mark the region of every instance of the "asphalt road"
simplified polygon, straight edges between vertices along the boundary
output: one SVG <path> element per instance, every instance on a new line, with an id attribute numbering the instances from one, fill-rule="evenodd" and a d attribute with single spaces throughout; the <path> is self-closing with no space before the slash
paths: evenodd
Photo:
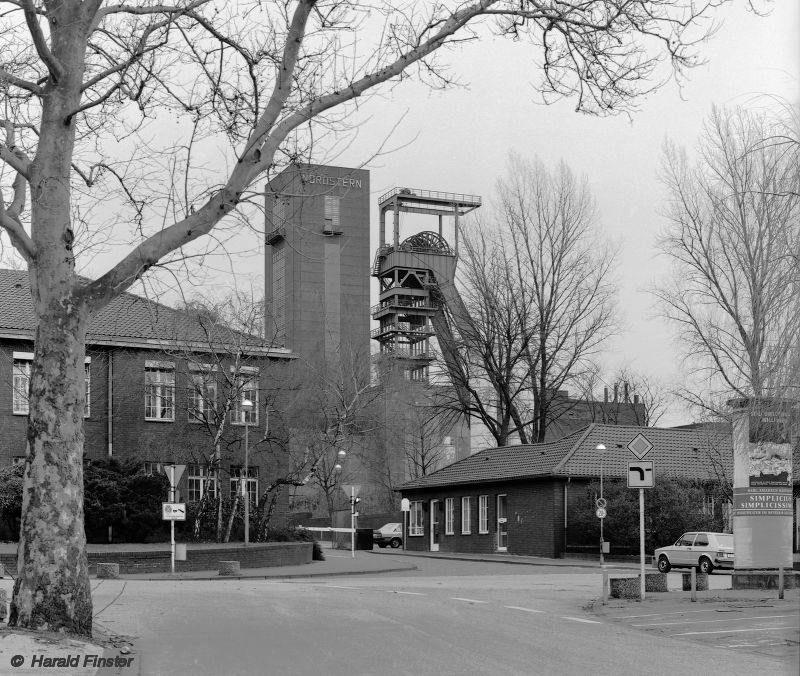
<path id="1" fill-rule="evenodd" d="M 368 576 L 348 576 L 311 580 L 239 580 L 183 581 L 108 580 L 95 582 L 96 629 L 131 638 L 141 673 L 147 676 L 242 674 L 290 675 L 411 674 L 444 676 L 451 674 L 570 674 L 675 676 L 717 673 L 728 676 L 799 673 L 793 656 L 736 648 L 719 641 L 694 640 L 680 634 L 705 627 L 720 628 L 715 617 L 692 625 L 669 625 L 670 618 L 635 618 L 636 612 L 595 614 L 590 600 L 598 598 L 599 574 L 587 569 L 555 569 L 492 563 L 418 559 L 416 571 Z M 777 622 L 777 617 L 757 621 Z"/>

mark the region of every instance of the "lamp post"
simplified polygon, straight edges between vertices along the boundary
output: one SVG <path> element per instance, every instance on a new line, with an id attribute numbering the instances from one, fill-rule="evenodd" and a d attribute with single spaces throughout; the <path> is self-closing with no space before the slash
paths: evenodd
<path id="1" fill-rule="evenodd" d="M 605 444 L 597 444 L 596 450 L 600 458 L 600 496 L 596 502 L 597 508 L 597 514 L 600 519 L 600 565 L 602 573 L 602 603 L 604 606 L 606 602 L 607 578 L 607 574 L 605 570 L 604 555 L 604 548 L 603 525 L 604 522 L 606 502 L 603 496 L 603 461 L 606 448 Z"/>
<path id="2" fill-rule="evenodd" d="M 244 465 L 242 473 L 242 491 L 244 503 L 244 542 L 245 546 L 249 544 L 249 487 L 248 483 L 249 475 L 249 423 L 248 416 L 254 407 L 253 402 L 247 399 L 243 399 L 241 403 L 242 419 L 245 428 L 244 459 Z"/>

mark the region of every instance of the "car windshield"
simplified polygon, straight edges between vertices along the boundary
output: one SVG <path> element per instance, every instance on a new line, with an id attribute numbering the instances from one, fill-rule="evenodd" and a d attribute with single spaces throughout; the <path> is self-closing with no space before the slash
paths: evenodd
<path id="1" fill-rule="evenodd" d="M 733 548 L 734 546 L 733 536 L 729 534 L 723 535 L 717 535 L 717 540 L 720 546 L 729 548 Z"/>

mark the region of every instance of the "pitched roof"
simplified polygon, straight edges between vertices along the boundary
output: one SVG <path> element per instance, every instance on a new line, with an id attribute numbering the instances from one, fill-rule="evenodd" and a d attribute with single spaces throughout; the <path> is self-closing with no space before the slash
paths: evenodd
<path id="1" fill-rule="evenodd" d="M 702 479 L 715 479 L 719 468 L 730 477 L 733 464 L 731 434 L 707 429 L 683 429 L 591 424 L 558 440 L 546 443 L 489 448 L 423 477 L 406 482 L 399 489 L 408 490 L 442 486 L 509 481 L 557 476 L 592 478 L 600 476 L 601 454 L 595 449 L 599 443 L 607 446 L 602 455 L 603 473 L 608 478 L 627 478 L 628 463 L 637 459 L 626 446 L 640 433 L 654 446 L 643 459 L 653 460 L 656 475 L 683 476 Z"/>
<path id="2" fill-rule="evenodd" d="M 97 345 L 117 345 L 163 349 L 180 342 L 181 346 L 207 351 L 213 345 L 225 345 L 234 342 L 251 354 L 272 354 L 276 356 L 292 356 L 288 350 L 268 345 L 258 336 L 237 332 L 218 324 L 206 324 L 205 328 L 194 318 L 180 311 L 130 293 L 123 293 L 99 311 L 93 319 L 87 334 L 87 343 Z M 35 321 L 27 271 L 0 269 L 0 337 L 33 340 L 35 333 Z"/>

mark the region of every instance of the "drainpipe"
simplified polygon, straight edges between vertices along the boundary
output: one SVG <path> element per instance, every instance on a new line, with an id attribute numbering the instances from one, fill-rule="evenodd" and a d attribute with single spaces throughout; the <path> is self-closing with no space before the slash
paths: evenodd
<path id="1" fill-rule="evenodd" d="M 109 457 L 113 456 L 113 413 L 112 409 L 113 397 L 113 366 L 112 364 L 113 352 L 109 350 L 107 361 L 108 361 L 107 372 L 107 454 Z M 109 524 L 107 539 L 110 544 L 113 540 L 113 526 Z"/>
<path id="2" fill-rule="evenodd" d="M 564 485 L 564 537 L 563 550 L 566 555 L 567 543 L 568 512 L 568 488 L 572 478 L 568 476 L 566 481 Z"/>

